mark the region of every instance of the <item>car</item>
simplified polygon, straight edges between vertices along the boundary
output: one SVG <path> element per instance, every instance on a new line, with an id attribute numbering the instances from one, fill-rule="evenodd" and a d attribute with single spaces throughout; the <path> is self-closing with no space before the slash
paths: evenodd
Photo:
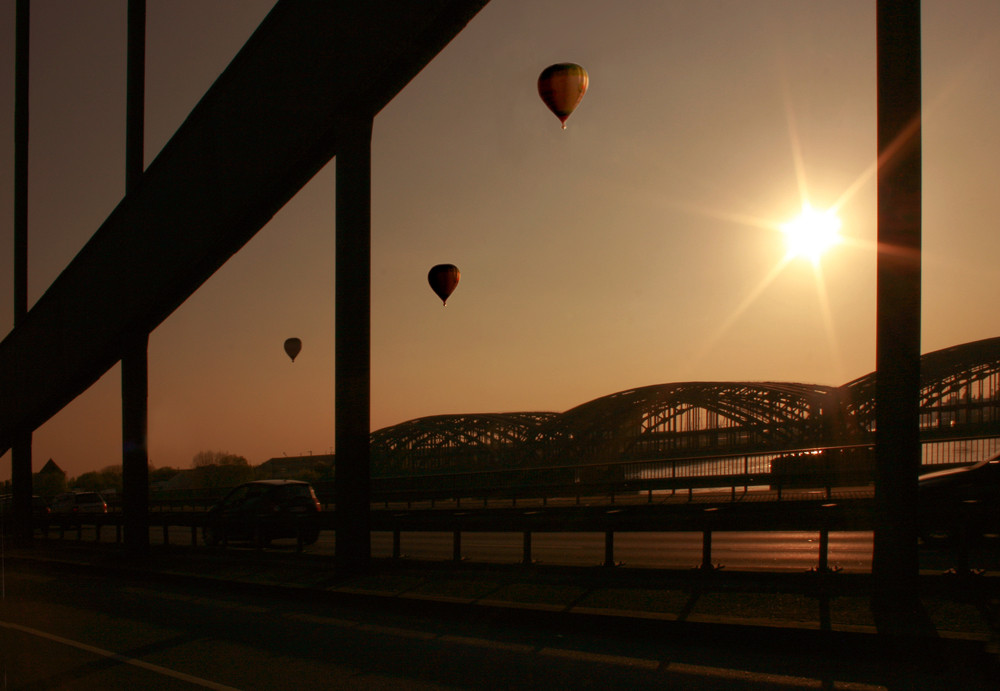
<path id="1" fill-rule="evenodd" d="M 971 538 L 1000 533 L 1000 454 L 992 458 L 970 465 L 927 473 L 920 476 L 918 486 L 921 520 L 921 538 L 927 543 L 952 541 L 964 531 Z"/>
<path id="2" fill-rule="evenodd" d="M 53 499 L 50 508 L 52 514 L 61 516 L 94 513 L 107 513 L 108 509 L 107 504 L 99 492 L 89 491 L 71 491 L 56 495 Z"/>
<path id="3" fill-rule="evenodd" d="M 38 495 L 32 495 L 32 514 L 35 519 L 46 517 L 50 513 L 50 509 L 45 499 Z M 13 496 L 8 494 L 0 496 L 0 512 L 5 516 L 13 512 Z"/>
<path id="4" fill-rule="evenodd" d="M 247 482 L 233 489 L 220 501 L 208 511 L 203 531 L 204 542 L 210 546 L 215 546 L 224 541 L 237 540 L 248 540 L 264 544 L 279 538 L 298 538 L 305 544 L 314 544 L 318 538 L 319 532 L 316 518 L 321 509 L 313 487 L 308 482 L 283 479 L 271 479 Z"/>

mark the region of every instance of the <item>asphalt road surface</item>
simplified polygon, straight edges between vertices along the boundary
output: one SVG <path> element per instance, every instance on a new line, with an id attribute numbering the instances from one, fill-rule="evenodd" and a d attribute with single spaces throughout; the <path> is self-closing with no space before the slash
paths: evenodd
<path id="1" fill-rule="evenodd" d="M 949 668 L 948 662 L 891 657 L 861 648 L 847 650 L 746 636 L 681 635 L 650 621 L 616 626 L 585 624 L 552 615 L 517 611 L 502 615 L 471 612 L 442 616 L 420 604 L 404 610 L 398 602 L 362 605 L 313 597 L 241 592 L 228 584 L 158 583 L 71 570 L 65 566 L 12 561 L 4 564 L 2 602 L 0 606 L 0 663 L 4 689 L 395 689 L 720 689 L 732 690 L 809 689 L 990 688 L 973 670 Z"/>

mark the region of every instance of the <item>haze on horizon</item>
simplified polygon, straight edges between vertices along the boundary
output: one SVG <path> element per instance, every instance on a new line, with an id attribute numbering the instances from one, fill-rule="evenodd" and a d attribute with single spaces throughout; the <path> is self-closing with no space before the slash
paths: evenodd
<path id="1" fill-rule="evenodd" d="M 683 381 L 769 380 L 839 385 L 875 369 L 875 2 L 805 0 L 636 1 L 627 14 L 600 0 L 494 1 L 376 117 L 373 139 L 372 429 L 434 414 L 536 410 L 562 411 L 600 396 L 641 385 Z M 150 337 L 149 455 L 154 466 L 188 467 L 199 450 L 226 450 L 258 464 L 273 456 L 328 453 L 333 449 L 334 165 L 330 164 Z M 998 335 L 1000 135 L 994 123 L 1000 108 L 1000 5 L 990 0 L 924 0 L 923 352 Z M 32 0 L 29 304 L 37 300 L 124 194 L 125 4 L 119 0 Z M 147 13 L 146 162 L 152 160 L 273 5 L 273 0 L 150 0 Z M 121 462 L 119 373 L 117 367 L 33 434 L 33 470 L 52 458 L 71 476 Z M 12 274 L 14 0 L 0 0 L 0 178 L 0 276 Z M 805 201 L 821 211 L 835 206 L 843 239 L 816 261 L 788 260 L 781 227 L 799 215 Z M 544 66 L 567 60 L 587 67 L 591 88 L 564 130 L 538 98 L 535 81 Z M 425 283 L 428 268 L 451 262 L 463 271 L 459 287 L 444 308 Z M 11 280 L 0 291 L 0 330 L 13 328 Z M 289 336 L 302 338 L 303 350 L 292 364 L 281 348 Z M 0 457 L 0 479 L 10 478 L 10 453 Z"/>

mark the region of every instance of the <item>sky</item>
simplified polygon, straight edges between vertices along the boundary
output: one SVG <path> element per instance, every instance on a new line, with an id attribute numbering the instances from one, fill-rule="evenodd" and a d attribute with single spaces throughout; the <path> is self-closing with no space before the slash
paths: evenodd
<path id="1" fill-rule="evenodd" d="M 627 11 L 605 0 L 493 0 L 374 120 L 372 186 L 372 430 L 428 415 L 561 410 L 631 387 L 682 381 L 788 381 L 840 385 L 875 369 L 876 157 L 875 6 L 874 0 L 630 0 Z M 153 467 L 187 467 L 200 450 L 229 451 L 256 465 L 271 457 L 334 452 L 334 166 L 331 161 L 235 256 L 149 336 L 149 456 Z M 993 0 L 923 0 L 923 205 L 922 352 L 1000 335 L 996 306 L 1000 291 L 1000 130 L 995 125 L 1000 106 L 1000 4 Z M 125 0 L 32 0 L 29 190 L 29 308 L 69 263 L 124 195 Z M 274 4 L 264 0 L 148 0 L 145 157 L 148 165 Z M 121 462 L 120 374 L 117 366 L 33 434 L 33 470 L 52 458 L 71 476 Z M 14 0 L 0 0 L 0 335 L 12 330 Z M 564 131 L 537 96 L 538 73 L 557 61 L 581 63 L 589 72 L 590 88 Z M 817 260 L 789 259 L 781 226 L 798 216 L 804 204 L 837 212 L 842 240 Z M 426 284 L 429 267 L 454 262 L 463 278 L 445 308 Z M 291 335 L 303 339 L 302 352 L 292 364 L 281 348 Z M 10 452 L 0 458 L 0 479 L 10 478 Z"/>

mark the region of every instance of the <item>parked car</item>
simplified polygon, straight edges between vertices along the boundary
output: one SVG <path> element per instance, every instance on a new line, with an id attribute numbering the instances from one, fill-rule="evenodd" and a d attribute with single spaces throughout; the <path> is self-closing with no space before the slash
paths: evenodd
<path id="1" fill-rule="evenodd" d="M 50 512 L 48 504 L 44 498 L 38 495 L 32 495 L 32 515 L 36 518 L 41 518 L 47 516 Z M 9 494 L 0 496 L 0 513 L 6 516 L 13 512 L 13 496 Z"/>
<path id="2" fill-rule="evenodd" d="M 320 505 L 313 487 L 307 482 L 292 480 L 271 479 L 248 482 L 233 489 L 217 504 L 209 510 L 203 530 L 205 544 L 213 546 L 224 540 L 253 540 L 265 544 L 276 538 L 300 538 L 304 544 L 314 544 L 318 538 L 319 530 L 315 519 L 320 510 Z"/>
<path id="3" fill-rule="evenodd" d="M 88 491 L 72 491 L 55 495 L 50 507 L 52 514 L 59 515 L 73 515 L 87 513 L 107 513 L 108 509 L 107 504 L 100 493 Z"/>
<path id="4" fill-rule="evenodd" d="M 1000 533 L 1000 454 L 990 459 L 971 465 L 923 474 L 919 479 L 919 497 L 922 523 L 921 536 L 925 542 L 950 541 L 963 531 L 972 538 Z"/>

